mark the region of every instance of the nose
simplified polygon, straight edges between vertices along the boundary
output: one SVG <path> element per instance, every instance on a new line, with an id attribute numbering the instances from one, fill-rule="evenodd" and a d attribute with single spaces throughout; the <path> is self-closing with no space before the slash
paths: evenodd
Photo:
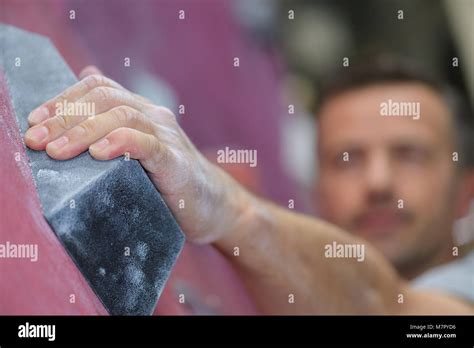
<path id="1" fill-rule="evenodd" d="M 389 156 L 382 151 L 377 151 L 371 155 L 367 164 L 365 174 L 365 183 L 369 200 L 373 202 L 382 203 L 391 200 L 393 197 L 393 173 L 390 161 Z"/>

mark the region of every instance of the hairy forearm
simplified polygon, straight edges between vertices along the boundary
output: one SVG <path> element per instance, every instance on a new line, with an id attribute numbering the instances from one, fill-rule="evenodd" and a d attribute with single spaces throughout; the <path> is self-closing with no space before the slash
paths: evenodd
<path id="1" fill-rule="evenodd" d="M 266 314 L 277 314 L 294 313 L 300 314 L 337 313 L 389 313 L 393 311 L 392 307 L 397 301 L 397 294 L 401 291 L 402 285 L 398 277 L 390 265 L 371 246 L 365 245 L 365 259 L 362 263 L 352 258 L 325 258 L 325 246 L 334 242 L 341 244 L 364 243 L 331 225 L 315 219 L 291 212 L 248 194 L 240 197 L 241 203 L 240 213 L 234 224 L 214 243 L 235 265 L 260 309 Z"/>

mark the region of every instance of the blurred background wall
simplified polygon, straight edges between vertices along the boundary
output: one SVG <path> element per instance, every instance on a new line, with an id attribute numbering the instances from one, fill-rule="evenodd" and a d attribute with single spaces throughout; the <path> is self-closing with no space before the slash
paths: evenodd
<path id="1" fill-rule="evenodd" d="M 312 189 L 313 177 L 317 170 L 315 159 L 315 125 L 313 117 L 321 79 L 341 67 L 344 57 L 354 61 L 379 52 L 409 58 L 458 87 L 472 103 L 474 99 L 474 57 L 473 28 L 474 0 L 234 0 L 202 0 L 196 1 L 174 0 L 0 0 L 0 20 L 50 37 L 76 73 L 86 64 L 95 64 L 106 74 L 134 91 L 170 108 L 177 113 L 183 127 L 200 149 L 212 160 L 216 161 L 216 150 L 225 146 L 258 150 L 258 168 L 226 164 L 226 169 L 251 190 L 283 205 L 294 199 L 296 211 L 314 212 Z M 473 219 L 468 217 L 459 223 L 459 239 L 474 229 Z M 125 57 L 130 58 L 130 67 L 123 66 Z M 460 64 L 453 66 L 453 58 L 458 58 Z M 239 67 L 234 66 L 235 58 L 239 58 Z M 184 106 L 184 112 L 179 114 L 179 105 Z"/>

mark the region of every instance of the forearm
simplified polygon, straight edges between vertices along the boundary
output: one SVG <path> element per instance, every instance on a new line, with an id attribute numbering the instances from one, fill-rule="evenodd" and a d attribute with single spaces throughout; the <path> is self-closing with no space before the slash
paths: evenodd
<path id="1" fill-rule="evenodd" d="M 96 160 L 108 160 L 128 154 L 140 162 L 170 208 L 190 243 L 214 243 L 236 266 L 261 309 L 266 313 L 415 313 L 418 308 L 424 312 L 437 308 L 445 312 L 457 308 L 453 313 L 471 313 L 472 309 L 461 303 L 431 293 L 429 302 L 403 284 L 386 260 L 366 244 L 364 262 L 358 262 L 354 259 L 325 258 L 324 247 L 329 244 L 362 243 L 333 226 L 314 219 L 293 213 L 259 199 L 247 192 L 227 174 L 207 161 L 199 152 L 184 133 L 172 112 L 128 91 L 110 79 L 99 75 L 90 75 L 30 113 L 29 122 L 32 127 L 25 133 L 25 144 L 37 151 L 46 150 L 50 157 L 60 160 L 70 159 L 87 150 Z M 56 103 L 65 101 L 95 103 L 97 111 L 96 117 L 68 117 L 56 114 Z M 404 292 L 406 305 L 396 305 L 398 295 Z"/>
<path id="2" fill-rule="evenodd" d="M 248 194 L 240 194 L 241 205 L 239 217 L 236 222 L 215 244 L 235 265 L 260 309 L 265 313 L 272 314 L 295 313 L 301 314 L 330 313 L 389 313 L 397 302 L 397 296 L 402 286 L 398 277 L 388 263 L 369 246 L 365 244 L 365 257 L 363 263 L 351 258 L 325 258 L 325 246 L 334 242 L 341 244 L 363 243 L 329 224 L 300 214 L 296 214 Z"/>

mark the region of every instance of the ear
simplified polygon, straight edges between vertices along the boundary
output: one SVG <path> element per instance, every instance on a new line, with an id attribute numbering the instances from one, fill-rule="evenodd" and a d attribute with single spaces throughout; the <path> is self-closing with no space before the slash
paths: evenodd
<path id="1" fill-rule="evenodd" d="M 461 218 L 468 214 L 471 202 L 474 198 L 474 169 L 467 169 L 460 179 L 460 183 L 458 189 L 458 198 L 456 210 L 456 219 Z"/>

